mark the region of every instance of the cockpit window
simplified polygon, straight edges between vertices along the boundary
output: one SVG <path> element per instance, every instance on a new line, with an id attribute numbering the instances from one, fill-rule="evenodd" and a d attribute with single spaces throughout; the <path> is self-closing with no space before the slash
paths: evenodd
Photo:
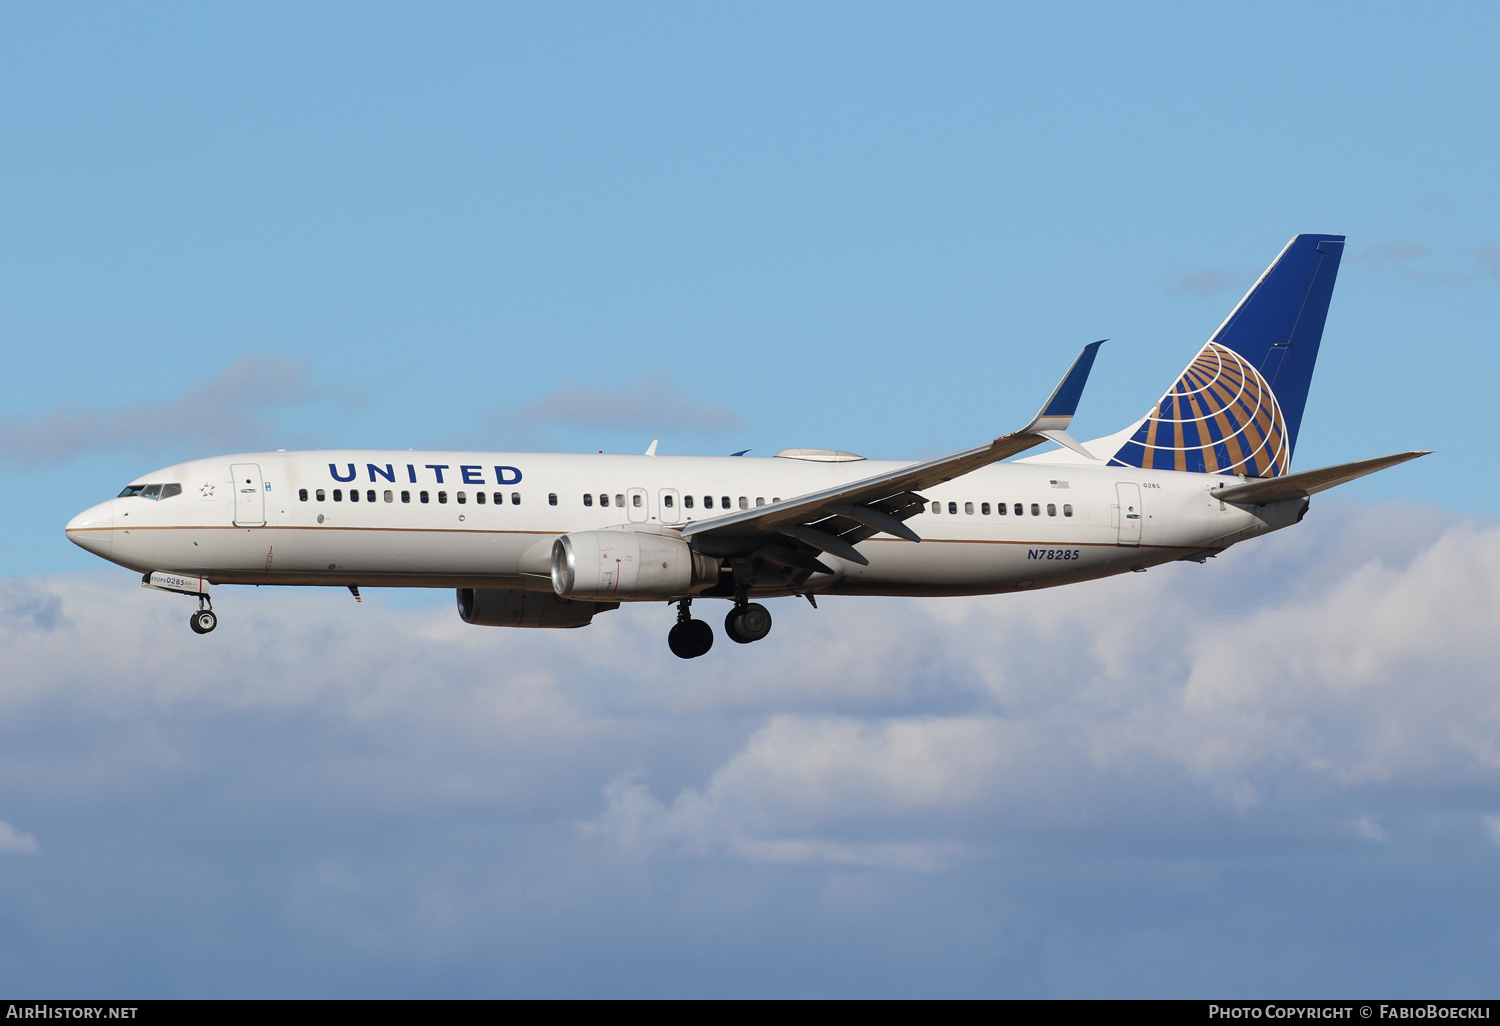
<path id="1" fill-rule="evenodd" d="M 153 483 L 149 484 L 135 484 L 127 486 L 117 497 L 139 497 L 154 500 L 169 498 L 182 493 L 182 486 L 178 483 Z"/>

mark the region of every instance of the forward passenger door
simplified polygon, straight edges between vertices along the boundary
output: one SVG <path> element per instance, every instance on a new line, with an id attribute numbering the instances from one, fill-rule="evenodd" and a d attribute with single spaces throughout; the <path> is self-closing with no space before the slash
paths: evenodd
<path id="1" fill-rule="evenodd" d="M 259 464 L 236 464 L 231 466 L 234 500 L 233 525 L 239 527 L 265 527 L 265 489 Z"/>

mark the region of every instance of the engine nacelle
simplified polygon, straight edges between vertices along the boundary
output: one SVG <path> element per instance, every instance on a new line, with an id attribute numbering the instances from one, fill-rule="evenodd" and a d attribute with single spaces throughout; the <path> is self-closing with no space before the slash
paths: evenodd
<path id="1" fill-rule="evenodd" d="M 543 628 L 574 628 L 589 625 L 594 614 L 619 607 L 617 602 L 571 601 L 546 593 L 507 589 L 475 589 L 459 588 L 457 592 L 458 611 L 462 621 L 472 625 Z"/>
<path id="2" fill-rule="evenodd" d="M 718 580 L 720 561 L 694 552 L 682 538 L 622 530 L 576 532 L 557 539 L 552 548 L 551 575 L 555 594 L 564 598 L 607 601 L 669 599 L 690 595 L 692 588 Z"/>

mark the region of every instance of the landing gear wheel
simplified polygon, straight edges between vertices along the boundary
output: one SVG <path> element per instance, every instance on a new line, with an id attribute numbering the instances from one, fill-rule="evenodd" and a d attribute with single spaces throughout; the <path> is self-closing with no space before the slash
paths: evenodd
<path id="1" fill-rule="evenodd" d="M 190 627 L 196 634 L 207 634 L 214 630 L 217 624 L 216 614 L 211 610 L 203 609 L 194 612 L 190 618 Z"/>
<path id="2" fill-rule="evenodd" d="M 763 639 L 770 631 L 772 624 L 771 615 L 765 607 L 757 603 L 748 603 L 742 607 L 736 606 L 727 616 L 725 622 L 725 633 L 734 641 L 741 644 L 746 644 Z"/>
<path id="3" fill-rule="evenodd" d="M 678 623 L 669 631 L 668 642 L 670 650 L 680 658 L 689 659 L 704 655 L 711 649 L 714 639 L 712 629 L 706 622 L 696 619 L 690 619 Z"/>

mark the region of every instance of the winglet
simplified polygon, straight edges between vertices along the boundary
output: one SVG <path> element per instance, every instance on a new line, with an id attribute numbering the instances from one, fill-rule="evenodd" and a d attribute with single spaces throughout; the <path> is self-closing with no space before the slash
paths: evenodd
<path id="1" fill-rule="evenodd" d="M 1072 421 L 1099 348 L 1106 340 L 1099 340 L 1084 347 L 1076 360 L 1032 422 L 1021 433 L 1037 434 L 1075 451 L 1090 459 L 1096 459 L 1065 431 Z"/>
<path id="2" fill-rule="evenodd" d="M 658 441 L 654 439 L 644 454 L 648 456 L 655 456 L 659 439 Z"/>

